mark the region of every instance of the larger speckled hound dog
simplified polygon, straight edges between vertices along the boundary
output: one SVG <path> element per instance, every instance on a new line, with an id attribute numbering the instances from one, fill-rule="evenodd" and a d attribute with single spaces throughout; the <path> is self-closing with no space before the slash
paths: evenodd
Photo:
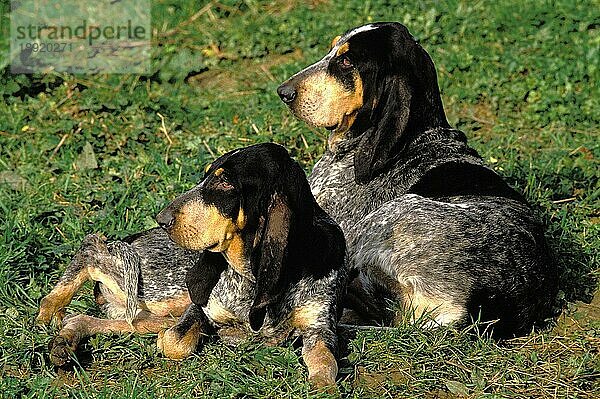
<path id="1" fill-rule="evenodd" d="M 204 281 L 206 277 L 202 265 L 188 271 L 188 287 L 193 303 L 175 326 L 160 336 L 159 345 L 167 357 L 181 358 L 195 350 L 201 333 L 207 330 L 206 322 L 226 341 L 253 338 L 274 345 L 292 336 L 302 336 L 303 356 L 308 369 L 309 380 L 315 387 L 333 387 L 337 373 L 336 350 L 337 342 L 338 300 L 346 286 L 345 245 L 342 230 L 319 206 L 312 195 L 304 172 L 283 147 L 269 143 L 255 145 L 223 155 L 209 167 L 204 178 L 196 187 L 177 198 L 156 217 L 175 243 L 185 249 L 220 253 L 222 274 L 207 299 Z"/>
<path id="2" fill-rule="evenodd" d="M 352 29 L 334 39 L 331 49 L 321 60 L 294 75 L 278 88 L 278 94 L 296 116 L 310 124 L 331 130 L 327 149 L 309 177 L 312 191 L 318 202 L 341 226 L 347 241 L 350 267 L 357 276 L 350 284 L 346 305 L 371 322 L 392 322 L 397 315 L 386 310 L 386 299 L 400 302 L 404 311 L 416 318 L 427 312 L 431 325 L 462 324 L 474 319 L 498 321 L 491 326 L 498 337 L 527 333 L 532 326 L 546 317 L 557 292 L 556 268 L 550 258 L 542 227 L 536 222 L 526 201 L 497 175 L 466 142 L 466 135 L 448 125 L 439 92 L 434 64 L 428 54 L 412 37 L 405 26 L 398 23 L 374 23 Z"/>

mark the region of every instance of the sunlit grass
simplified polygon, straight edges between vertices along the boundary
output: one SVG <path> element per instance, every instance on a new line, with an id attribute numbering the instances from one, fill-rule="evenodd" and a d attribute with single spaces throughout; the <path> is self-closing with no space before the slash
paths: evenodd
<path id="1" fill-rule="evenodd" d="M 592 2 L 559 1 L 552 4 L 508 1 L 424 1 L 393 5 L 380 1 L 225 1 L 206 5 L 195 2 L 153 2 L 154 74 L 150 76 L 114 75 L 11 75 L 3 59 L 0 63 L 0 255 L 0 397 L 263 397 L 306 397 L 309 391 L 299 351 L 291 345 L 272 349 L 253 342 L 234 348 L 212 341 L 191 358 L 179 363 L 166 360 L 157 353 L 153 336 L 92 337 L 78 352 L 79 365 L 70 370 L 54 370 L 47 357 L 47 344 L 56 331 L 32 326 L 39 300 L 50 289 L 84 235 L 97 231 L 116 238 L 154 226 L 154 216 L 170 199 L 195 184 L 205 164 L 229 149 L 269 140 L 285 145 L 308 172 L 324 149 L 326 134 L 294 119 L 276 97 L 275 87 L 292 73 L 322 56 L 332 38 L 352 26 L 375 20 L 403 21 L 435 60 L 449 121 L 464 131 L 480 154 L 531 201 L 538 216 L 548 224 L 548 237 L 561 265 L 565 315 L 557 328 L 501 343 L 448 328 L 428 330 L 408 325 L 392 330 L 361 332 L 351 343 L 348 356 L 341 359 L 340 387 L 343 397 L 513 397 L 597 397 L 600 391 L 598 350 L 600 327 L 598 309 L 578 302 L 593 299 L 600 262 L 600 227 L 599 144 L 600 74 L 597 64 L 599 40 L 597 6 Z M 88 286 L 74 299 L 70 311 L 98 314 Z M 8 32 L 2 22 L 0 52 L 6 53 Z"/>

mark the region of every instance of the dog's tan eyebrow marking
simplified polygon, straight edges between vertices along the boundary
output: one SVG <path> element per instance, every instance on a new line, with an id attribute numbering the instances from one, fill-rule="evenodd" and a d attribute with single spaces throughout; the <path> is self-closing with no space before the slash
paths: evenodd
<path id="1" fill-rule="evenodd" d="M 330 49 L 332 49 L 337 43 L 341 37 L 341 35 L 336 35 L 338 36 L 334 37 L 330 45 Z"/>
<path id="2" fill-rule="evenodd" d="M 322 60 L 330 59 L 334 54 L 339 55 L 338 52 L 340 48 L 344 47 L 350 38 L 359 33 L 379 28 L 372 24 L 368 24 L 370 25 L 365 25 L 357 28 L 345 34 L 340 36 L 336 36 L 332 42 L 332 45 L 329 52 L 325 56 Z M 295 76 L 303 71 L 301 71 L 294 75 Z"/>
<path id="3" fill-rule="evenodd" d="M 214 175 L 218 177 L 218 176 L 223 175 L 221 174 L 225 171 L 224 170 L 223 168 L 218 168 L 214 173 Z"/>
<path id="4" fill-rule="evenodd" d="M 208 172 L 212 165 L 212 163 L 209 163 L 204 169 L 205 174 L 207 172 Z"/>
<path id="5" fill-rule="evenodd" d="M 336 56 L 340 56 L 341 55 L 348 51 L 350 47 L 349 46 L 349 42 L 345 42 L 345 43 L 341 45 L 338 49 L 336 53 Z"/>

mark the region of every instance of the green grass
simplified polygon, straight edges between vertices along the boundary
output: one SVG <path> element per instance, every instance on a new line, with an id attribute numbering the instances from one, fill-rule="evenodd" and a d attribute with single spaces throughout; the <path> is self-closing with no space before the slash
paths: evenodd
<path id="1" fill-rule="evenodd" d="M 47 343 L 56 331 L 32 326 L 40 298 L 49 291 L 85 234 L 97 231 L 116 238 L 156 225 L 152 217 L 177 194 L 194 185 L 205 164 L 229 149 L 269 140 L 285 145 L 308 172 L 324 149 L 326 134 L 294 119 L 276 97 L 276 85 L 300 68 L 321 57 L 332 38 L 352 26 L 381 19 L 403 21 L 436 61 L 443 99 L 451 123 L 466 132 L 472 145 L 514 186 L 524 192 L 548 227 L 548 238 L 560 262 L 564 314 L 554 328 L 502 343 L 445 328 L 425 330 L 409 325 L 386 331 L 362 332 L 351 342 L 349 355 L 341 361 L 340 388 L 343 397 L 483 397 L 498 398 L 553 397 L 590 398 L 600 396 L 600 316 L 596 280 L 600 266 L 600 132 L 600 70 L 600 4 L 596 1 L 413 1 L 400 5 L 384 1 L 224 1 L 203 7 L 196 2 L 153 1 L 154 52 L 152 76 L 112 75 L 11 75 L 8 66 L 8 5 L 0 3 L 0 96 L 0 307 L 0 397 L 160 398 L 165 397 L 304 397 L 310 393 L 299 351 L 292 346 L 270 348 L 254 343 L 233 348 L 212 341 L 193 357 L 177 364 L 158 355 L 153 336 L 96 336 L 80 348 L 79 365 L 68 371 L 54 369 L 47 358 Z M 70 310 L 97 314 L 88 286 L 73 302 Z"/>

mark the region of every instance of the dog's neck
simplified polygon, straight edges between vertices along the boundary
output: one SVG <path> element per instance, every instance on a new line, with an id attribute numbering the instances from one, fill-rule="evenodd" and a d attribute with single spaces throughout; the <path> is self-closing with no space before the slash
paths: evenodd
<path id="1" fill-rule="evenodd" d="M 231 240 L 226 250 L 222 252 L 222 253 L 228 264 L 234 271 L 243 277 L 255 283 L 255 279 L 250 266 L 250 258 L 241 234 L 235 234 Z"/>
<path id="2" fill-rule="evenodd" d="M 467 140 L 463 132 L 452 128 L 438 127 L 428 129 L 413 137 L 403 151 L 395 156 L 396 160 L 390 163 L 390 167 L 374 178 L 371 184 L 378 185 L 390 184 L 389 190 L 396 192 L 400 195 L 404 193 L 430 169 L 450 160 L 443 158 L 430 159 L 427 163 L 422 160 L 417 162 L 419 156 L 431 156 L 431 151 L 426 150 L 433 146 L 444 147 L 451 146 L 455 151 L 465 155 L 474 164 L 482 165 L 481 161 L 477 155 L 465 145 Z M 354 175 L 354 160 L 360 136 L 342 142 L 335 152 L 329 150 L 324 158 L 317 163 L 309 179 L 313 193 L 319 202 L 321 192 L 329 192 L 333 187 L 344 186 L 343 190 L 347 192 L 361 191 L 363 186 L 355 182 Z M 326 206 L 327 211 L 332 212 Z M 365 204 L 370 202 L 365 200 Z"/>
<path id="3" fill-rule="evenodd" d="M 354 151 L 357 147 L 362 137 L 359 134 L 358 136 L 346 139 L 340 142 L 334 147 L 328 146 L 328 150 L 334 155 L 335 159 L 339 160 L 349 153 Z"/>
<path id="4" fill-rule="evenodd" d="M 257 281 L 252 271 L 252 266 L 253 252 L 257 250 L 263 231 L 265 222 L 265 218 L 261 216 L 256 223 L 251 222 L 246 225 L 244 232 L 238 230 L 232 237 L 226 249 L 222 253 L 230 268 L 244 278 L 254 283 Z"/>
<path id="5" fill-rule="evenodd" d="M 333 148 L 328 147 L 328 149 L 333 155 L 336 160 L 339 160 L 350 154 L 354 153 L 368 129 L 373 129 L 376 127 L 373 126 L 359 131 L 352 131 L 347 133 L 348 138 L 340 142 Z M 407 136 L 407 145 L 403 148 L 407 149 L 412 142 L 416 143 L 420 141 L 424 138 L 428 140 L 435 136 L 437 138 L 437 132 L 442 132 L 454 130 L 452 128 L 444 126 L 437 126 L 432 128 L 423 129 L 419 132 L 412 132 L 408 138 Z M 431 133 L 435 133 L 432 137 Z"/>

